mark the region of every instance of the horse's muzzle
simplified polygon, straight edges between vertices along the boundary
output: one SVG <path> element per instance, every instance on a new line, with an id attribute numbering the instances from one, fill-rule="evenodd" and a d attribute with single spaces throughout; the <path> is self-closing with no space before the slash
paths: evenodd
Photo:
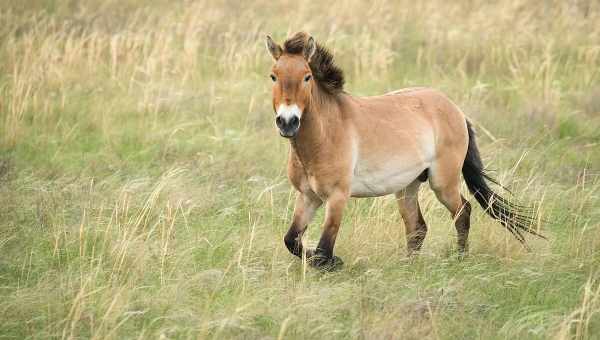
<path id="1" fill-rule="evenodd" d="M 299 129 L 300 125 L 300 120 L 297 116 L 293 116 L 287 120 L 281 116 L 276 116 L 276 124 L 279 130 L 281 136 L 286 138 L 290 138 L 294 137 L 297 133 Z"/>

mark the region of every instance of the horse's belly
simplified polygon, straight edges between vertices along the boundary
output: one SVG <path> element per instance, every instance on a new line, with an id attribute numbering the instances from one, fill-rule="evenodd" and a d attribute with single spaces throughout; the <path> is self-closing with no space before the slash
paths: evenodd
<path id="1" fill-rule="evenodd" d="M 405 188 L 414 181 L 428 166 L 423 163 L 408 165 L 404 162 L 396 161 L 391 160 L 382 166 L 373 167 L 359 166 L 355 169 L 351 184 L 351 196 L 356 197 L 366 197 L 381 196 L 395 193 Z"/>

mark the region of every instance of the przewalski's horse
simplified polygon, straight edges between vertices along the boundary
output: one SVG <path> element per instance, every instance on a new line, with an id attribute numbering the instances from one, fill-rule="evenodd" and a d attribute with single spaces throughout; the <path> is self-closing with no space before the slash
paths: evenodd
<path id="1" fill-rule="evenodd" d="M 285 244 L 291 253 L 299 257 L 303 255 L 302 235 L 319 207 L 325 202 L 326 214 L 322 235 L 316 249 L 305 252 L 312 266 L 337 266 L 343 263 L 333 252 L 344 208 L 350 197 L 371 197 L 395 194 L 405 226 L 409 254 L 421 248 L 428 228 L 419 209 L 418 192 L 420 184 L 428 180 L 439 201 L 448 209 L 454 219 L 458 237 L 459 253 L 467 252 L 471 205 L 460 193 L 461 172 L 471 193 L 488 214 L 502 223 L 521 243 L 525 244 L 523 232 L 541 236 L 530 228 L 536 217 L 529 209 L 511 203 L 491 190 L 486 181 L 495 182 L 484 171 L 472 128 L 461 110 L 441 92 L 428 88 L 411 88 L 371 97 L 355 97 L 343 91 L 344 79 L 342 70 L 335 65 L 331 53 L 302 31 L 287 39 L 281 47 L 267 35 L 267 47 L 275 62 L 271 71 L 273 102 L 279 133 L 290 140 L 291 146 L 288 163 L 288 177 L 298 192 L 291 226 L 284 239 Z"/>

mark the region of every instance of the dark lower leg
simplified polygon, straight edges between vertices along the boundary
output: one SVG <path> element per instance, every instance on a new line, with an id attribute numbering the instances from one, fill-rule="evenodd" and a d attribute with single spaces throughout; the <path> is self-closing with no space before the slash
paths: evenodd
<path id="1" fill-rule="evenodd" d="M 302 237 L 308 225 L 313 218 L 316 210 L 323 203 L 316 197 L 309 193 L 299 193 L 296 199 L 293 221 L 289 229 L 284 238 L 284 242 L 288 250 L 295 256 L 302 257 L 303 250 L 302 241 Z"/>
<path id="2" fill-rule="evenodd" d="M 455 226 L 457 233 L 458 251 L 465 254 L 468 250 L 468 238 L 470 226 L 470 217 L 471 207 L 470 203 L 461 196 L 462 202 L 462 206 L 458 213 L 458 216 L 456 217 Z"/>
<path id="3" fill-rule="evenodd" d="M 310 264 L 315 267 L 331 270 L 341 267 L 343 265 L 343 261 L 339 257 L 335 256 L 333 251 L 339 225 L 326 228 L 322 235 L 317 248 L 312 252 L 307 251 L 307 258 L 310 258 Z"/>
<path id="4" fill-rule="evenodd" d="M 317 247 L 315 250 L 314 255 L 322 256 L 329 259 L 333 257 L 333 249 L 335 245 L 335 241 L 337 236 L 337 232 L 339 228 L 339 224 L 337 227 L 331 226 L 324 231 L 321 237 Z"/>
<path id="5" fill-rule="evenodd" d="M 464 199 L 464 198 L 460 193 L 460 188 L 458 182 L 454 182 L 454 183 L 444 186 L 433 187 L 437 197 L 440 201 L 450 212 L 454 222 L 457 233 L 457 237 L 458 249 L 461 254 L 463 254 L 468 251 L 468 236 L 470 225 L 470 217 L 471 207 L 469 202 Z"/>
<path id="6" fill-rule="evenodd" d="M 298 228 L 295 224 L 292 224 L 290 228 L 286 234 L 284 238 L 284 242 L 288 250 L 295 256 L 302 257 L 303 248 L 302 243 L 302 237 L 305 229 Z"/>
<path id="7" fill-rule="evenodd" d="M 342 193 L 337 193 L 336 195 L 332 195 L 327 202 L 327 208 L 323 232 L 317 247 L 312 255 L 311 265 L 318 267 L 337 267 L 342 264 L 342 260 L 334 256 L 334 247 L 341 221 L 344 208 L 348 197 Z"/>
<path id="8" fill-rule="evenodd" d="M 413 232 L 407 235 L 407 246 L 409 253 L 416 252 L 420 250 L 423 244 L 427 231 L 427 226 L 425 222 L 417 203 L 417 217 L 415 227 Z"/>

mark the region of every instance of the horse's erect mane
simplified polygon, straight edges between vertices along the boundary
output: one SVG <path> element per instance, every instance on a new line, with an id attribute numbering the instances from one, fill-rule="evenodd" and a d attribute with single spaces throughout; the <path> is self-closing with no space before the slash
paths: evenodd
<path id="1" fill-rule="evenodd" d="M 310 60 L 309 65 L 314 77 L 324 90 L 332 95 L 343 91 L 343 86 L 345 81 L 343 71 L 334 63 L 333 56 L 330 51 L 318 43 L 316 43 L 316 50 Z M 283 52 L 289 54 L 303 54 L 304 48 L 307 41 L 308 41 L 309 35 L 303 32 L 299 32 L 287 39 L 283 45 Z"/>

